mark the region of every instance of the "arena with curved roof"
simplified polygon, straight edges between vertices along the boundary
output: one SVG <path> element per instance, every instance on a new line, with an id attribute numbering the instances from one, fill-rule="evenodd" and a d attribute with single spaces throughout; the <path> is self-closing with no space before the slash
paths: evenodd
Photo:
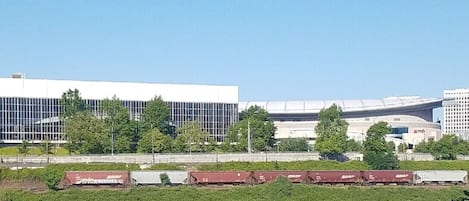
<path id="1" fill-rule="evenodd" d="M 267 110 L 276 124 L 277 128 L 276 139 L 293 138 L 308 138 L 314 143 L 316 136 L 314 129 L 317 123 L 318 115 L 321 109 L 329 107 L 335 104 L 341 107 L 342 111 L 342 116 L 349 124 L 347 136 L 357 141 L 363 141 L 366 132 L 371 125 L 380 121 L 385 121 L 389 123 L 392 129 L 393 136 L 400 136 L 404 143 L 411 144 L 416 144 L 424 140 L 433 139 L 438 140 L 441 136 L 441 127 L 439 122 L 433 122 L 433 110 L 442 106 L 443 99 L 439 98 L 423 98 L 416 96 L 410 97 L 391 97 L 380 99 L 371 100 L 367 99 L 361 100 L 337 100 L 315 101 L 261 101 L 239 102 L 239 111 L 242 111 L 252 106 L 257 105 Z"/>

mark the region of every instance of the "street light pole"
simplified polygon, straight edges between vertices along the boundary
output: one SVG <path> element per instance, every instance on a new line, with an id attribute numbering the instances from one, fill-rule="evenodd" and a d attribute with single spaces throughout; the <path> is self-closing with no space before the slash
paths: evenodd
<path id="1" fill-rule="evenodd" d="M 152 133 L 151 132 L 152 138 L 152 144 L 151 142 L 152 150 L 152 164 L 155 164 L 155 160 L 154 147 L 154 135 L 153 131 L 151 131 Z"/>
<path id="2" fill-rule="evenodd" d="M 250 122 L 248 118 L 248 130 L 247 134 L 248 142 L 248 153 L 250 162 L 252 161 L 251 150 L 251 139 L 250 126 Z"/>
<path id="3" fill-rule="evenodd" d="M 189 139 L 189 153 L 191 156 L 191 149 L 192 145 L 191 147 L 192 141 L 192 136 L 190 136 Z"/>
<path id="4" fill-rule="evenodd" d="M 49 137 L 50 136 L 46 135 L 46 152 L 47 160 L 47 164 L 49 164 L 49 144 L 48 146 L 49 142 Z"/>
<path id="5" fill-rule="evenodd" d="M 153 128 L 153 123 L 151 123 L 150 127 L 150 131 L 149 131 L 151 135 L 151 141 L 152 157 L 152 164 L 156 163 L 155 162 L 155 158 L 154 147 L 154 133 L 155 135 Z"/>
<path id="6" fill-rule="evenodd" d="M 114 138 L 113 125 L 111 125 L 111 130 L 110 128 L 111 134 L 111 155 L 114 156 Z"/>

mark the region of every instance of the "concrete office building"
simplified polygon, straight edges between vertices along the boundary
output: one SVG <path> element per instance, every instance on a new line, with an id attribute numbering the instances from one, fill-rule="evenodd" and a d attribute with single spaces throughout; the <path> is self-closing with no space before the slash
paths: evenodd
<path id="1" fill-rule="evenodd" d="M 48 139 L 53 142 L 64 143 L 63 122 L 59 117 L 61 113 L 60 99 L 62 94 L 69 89 L 78 89 L 85 103 L 89 105 L 92 112 L 98 116 L 101 100 L 115 96 L 120 99 L 122 103 L 128 110 L 132 119 L 138 120 L 144 109 L 146 102 L 156 96 L 161 96 L 170 108 L 171 123 L 177 127 L 188 121 L 195 120 L 200 121 L 202 129 L 208 131 L 211 137 L 218 141 L 223 141 L 230 125 L 238 121 L 238 86 L 220 86 L 198 85 L 144 83 L 119 82 L 89 81 L 30 79 L 26 79 L 21 75 L 16 75 L 11 78 L 0 78 L 0 143 L 20 143 L 24 140 L 38 142 Z"/>
<path id="2" fill-rule="evenodd" d="M 456 89 L 452 90 L 444 90 L 444 99 L 447 100 L 444 104 L 444 127 L 443 132 L 449 134 L 457 134 L 464 139 L 469 140 L 469 89 Z"/>
<path id="3" fill-rule="evenodd" d="M 318 116 L 321 109 L 329 107 L 333 104 L 340 106 L 343 111 L 342 116 L 349 124 L 347 133 L 348 137 L 359 142 L 363 141 L 366 136 L 366 132 L 371 125 L 380 121 L 388 122 L 392 128 L 392 133 L 387 137 L 392 137 L 403 140 L 405 144 L 417 144 L 421 141 L 431 139 L 438 140 L 441 136 L 441 124 L 433 122 L 433 109 L 441 107 L 443 99 L 435 98 L 405 97 L 392 97 L 383 99 L 371 100 L 343 100 L 321 101 L 271 101 L 249 102 L 240 102 L 239 107 L 240 111 L 250 107 L 250 106 L 257 105 L 267 110 L 271 115 L 277 128 L 275 138 L 279 139 L 292 138 L 308 138 L 313 145 L 317 136 L 314 129 L 317 124 Z"/>

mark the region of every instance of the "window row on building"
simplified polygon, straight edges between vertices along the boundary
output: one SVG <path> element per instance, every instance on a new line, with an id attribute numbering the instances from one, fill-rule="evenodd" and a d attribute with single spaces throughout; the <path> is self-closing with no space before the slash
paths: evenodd
<path id="1" fill-rule="evenodd" d="M 60 99 L 54 98 L 32 98 L 10 97 L 0 97 L 0 141 L 46 140 L 59 141 L 65 140 L 65 136 L 63 132 L 63 123 L 60 119 L 61 110 Z M 170 109 L 171 123 L 177 127 L 181 126 L 186 122 L 195 120 L 199 121 L 202 129 L 206 131 L 217 141 L 223 141 L 230 126 L 238 120 L 238 105 L 230 103 L 206 103 L 184 102 L 167 102 Z M 127 108 L 131 119 L 139 120 L 145 108 L 146 101 L 132 101 L 122 100 L 122 105 Z M 100 108 L 101 100 L 84 100 L 91 112 L 99 117 L 101 115 Z"/>

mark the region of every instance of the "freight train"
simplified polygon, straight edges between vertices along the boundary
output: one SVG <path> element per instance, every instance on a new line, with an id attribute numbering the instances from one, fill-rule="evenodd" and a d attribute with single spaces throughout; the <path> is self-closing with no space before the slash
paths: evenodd
<path id="1" fill-rule="evenodd" d="M 162 185 L 165 181 L 167 185 L 194 185 L 198 186 L 215 185 L 253 185 L 267 183 L 274 181 L 279 177 L 286 177 L 290 183 L 297 183 L 321 185 L 429 185 L 467 185 L 467 171 L 451 170 L 427 170 L 417 171 L 395 170 L 378 170 L 356 171 L 334 171 L 312 170 L 310 171 L 129 171 L 66 171 L 64 177 L 60 183 L 58 188 L 83 187 L 94 187 L 98 186 L 113 187 L 125 187 L 145 185 Z M 160 175 L 167 174 L 168 180 L 164 181 Z"/>

